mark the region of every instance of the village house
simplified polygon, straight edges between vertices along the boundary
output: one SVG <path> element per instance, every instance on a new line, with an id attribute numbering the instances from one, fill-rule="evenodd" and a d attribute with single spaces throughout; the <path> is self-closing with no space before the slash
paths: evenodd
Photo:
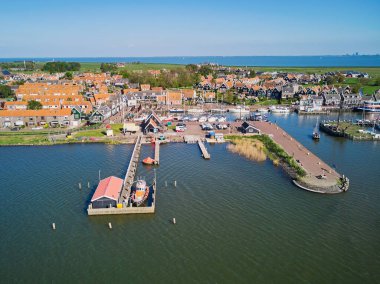
<path id="1" fill-rule="evenodd" d="M 297 93 L 299 89 L 299 85 L 297 84 L 286 84 L 282 86 L 281 93 L 281 98 L 284 99 L 290 99 L 294 98 L 295 94 Z"/>
<path id="2" fill-rule="evenodd" d="M 192 101 L 196 99 L 197 95 L 195 90 L 193 89 L 182 89 L 181 91 L 183 99 L 183 100 L 188 101 Z"/>
<path id="3" fill-rule="evenodd" d="M 110 117 L 111 117 L 111 109 L 109 106 L 105 105 L 100 105 L 96 110 L 92 112 L 89 118 L 90 123 L 101 123 Z"/>
<path id="4" fill-rule="evenodd" d="M 52 110 L 44 109 L 42 110 L 4 110 L 0 111 L 0 127 L 3 128 L 9 127 L 10 128 L 17 126 L 18 127 L 24 126 L 28 127 L 43 126 L 47 124 L 51 127 L 70 126 L 74 118 L 70 109 L 66 109 Z"/>
<path id="5" fill-rule="evenodd" d="M 140 87 L 141 92 L 142 91 L 146 91 L 150 90 L 150 84 L 141 84 Z"/>
<path id="6" fill-rule="evenodd" d="M 346 93 L 341 95 L 343 98 L 343 103 L 344 107 L 348 108 L 357 107 L 361 105 L 362 101 L 362 97 L 358 94 L 346 94 Z"/>
<path id="7" fill-rule="evenodd" d="M 182 93 L 178 91 L 168 91 L 166 94 L 166 104 L 169 105 L 181 105 L 182 103 Z"/>
<path id="8" fill-rule="evenodd" d="M 260 134 L 260 130 L 259 129 L 255 127 L 251 124 L 247 122 L 243 122 L 243 123 L 240 128 L 242 132 L 242 133 L 249 134 Z"/>
<path id="9" fill-rule="evenodd" d="M 302 111 L 308 112 L 321 111 L 322 109 L 323 102 L 323 98 L 321 96 L 313 95 L 302 95 L 299 102 L 299 110 Z"/>
<path id="10" fill-rule="evenodd" d="M 142 126 L 142 130 L 144 134 L 151 133 L 156 133 L 163 130 L 164 129 L 164 125 L 163 123 L 157 115 L 153 112 L 143 121 Z"/>
<path id="11" fill-rule="evenodd" d="M 4 104 L 4 109 L 7 110 L 26 110 L 27 108 L 28 103 L 24 101 L 6 101 Z"/>
<path id="12" fill-rule="evenodd" d="M 322 95 L 323 101 L 323 105 L 326 106 L 332 106 L 339 107 L 342 99 L 340 95 L 335 93 L 324 93 L 323 91 Z"/>

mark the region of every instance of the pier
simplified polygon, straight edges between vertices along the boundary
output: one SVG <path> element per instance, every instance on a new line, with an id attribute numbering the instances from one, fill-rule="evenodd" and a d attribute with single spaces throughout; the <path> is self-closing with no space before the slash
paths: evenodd
<path id="1" fill-rule="evenodd" d="M 160 155 L 160 142 L 161 141 L 157 140 L 155 142 L 155 156 L 154 160 L 156 165 L 159 165 Z"/>
<path id="2" fill-rule="evenodd" d="M 141 150 L 142 138 L 141 134 L 137 138 L 131 157 L 125 177 L 124 177 L 122 189 L 119 196 L 117 205 L 116 207 L 100 208 L 92 208 L 92 204 L 90 203 L 87 210 L 88 215 L 108 215 L 131 214 L 138 214 L 153 213 L 155 212 L 156 194 L 157 189 L 156 182 L 156 175 L 154 178 L 153 184 L 149 187 L 150 191 L 149 196 L 146 202 L 146 206 L 134 207 L 130 198 L 131 194 L 131 189 L 134 182 L 136 173 Z"/>
<path id="3" fill-rule="evenodd" d="M 294 181 L 294 184 L 300 188 L 313 192 L 324 193 L 338 193 L 347 191 L 349 184 L 348 178 L 338 173 L 332 168 L 300 143 L 277 125 L 269 122 L 259 121 L 261 122 L 254 122 L 253 125 L 269 136 L 286 151 L 288 155 L 292 156 L 297 163 L 305 170 L 307 174 L 306 176 Z"/>
<path id="4" fill-rule="evenodd" d="M 204 144 L 201 140 L 198 140 L 198 144 L 200 149 L 202 153 L 203 158 L 206 159 L 210 159 L 210 155 L 207 150 L 207 149 Z"/>

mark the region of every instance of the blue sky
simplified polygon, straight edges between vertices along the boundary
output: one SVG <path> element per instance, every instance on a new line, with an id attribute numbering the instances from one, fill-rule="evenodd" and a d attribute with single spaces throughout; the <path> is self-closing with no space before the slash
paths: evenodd
<path id="1" fill-rule="evenodd" d="M 352 53 L 357 51 L 362 54 L 371 54 L 380 53 L 380 0 L 345 1 L 341 0 L 277 1 L 272 0 L 250 1 L 231 0 L 207 1 L 176 1 L 166 0 L 158 1 L 86 0 L 44 1 L 0 0 L 0 57 L 99 57 L 138 56 L 196 56 L 219 55 L 225 56 L 240 55 L 328 55 Z"/>

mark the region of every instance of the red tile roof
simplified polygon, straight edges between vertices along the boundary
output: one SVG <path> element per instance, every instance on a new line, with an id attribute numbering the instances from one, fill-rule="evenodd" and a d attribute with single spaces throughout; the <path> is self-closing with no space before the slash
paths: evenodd
<path id="1" fill-rule="evenodd" d="M 95 201 L 103 197 L 106 197 L 110 199 L 115 200 L 117 201 L 123 186 L 123 179 L 115 177 L 116 176 L 111 176 L 109 177 L 104 179 L 100 181 L 96 190 L 91 200 L 91 202 Z"/>

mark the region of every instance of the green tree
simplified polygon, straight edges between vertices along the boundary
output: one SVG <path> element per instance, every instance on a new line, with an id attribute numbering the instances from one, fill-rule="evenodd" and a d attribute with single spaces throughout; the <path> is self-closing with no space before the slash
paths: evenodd
<path id="1" fill-rule="evenodd" d="M 186 64 L 186 68 L 185 66 L 186 70 L 187 70 L 192 73 L 194 73 L 198 71 L 198 66 L 194 64 L 188 64 L 187 66 Z"/>
<path id="2" fill-rule="evenodd" d="M 79 71 L 81 66 L 80 63 L 76 62 L 47 62 L 47 63 L 43 65 L 42 69 L 43 71 L 47 71 L 51 73 L 58 72 L 75 71 Z"/>
<path id="3" fill-rule="evenodd" d="M 331 85 L 335 83 L 335 78 L 332 76 L 327 76 L 325 80 L 328 85 Z"/>
<path id="4" fill-rule="evenodd" d="M 251 69 L 253 70 L 250 70 L 250 77 L 255 77 L 256 75 L 256 74 L 255 70 Z"/>
<path id="5" fill-rule="evenodd" d="M 42 104 L 40 102 L 33 100 L 32 100 L 28 102 L 27 108 L 31 110 L 37 110 L 42 109 Z"/>
<path id="6" fill-rule="evenodd" d="M 204 76 L 206 76 L 213 73 L 213 71 L 211 67 L 207 65 L 202 65 L 199 70 L 198 72 L 200 72 L 198 73 Z"/>
<path id="7" fill-rule="evenodd" d="M 12 90 L 9 86 L 5 85 L 0 85 L 0 98 L 9 98 L 14 96 L 14 94 Z"/>
<path id="8" fill-rule="evenodd" d="M 68 80 L 72 80 L 73 79 L 73 75 L 72 72 L 66 72 L 63 78 Z"/>
<path id="9" fill-rule="evenodd" d="M 103 72 L 115 72 L 117 69 L 117 65 L 112 63 L 101 63 L 100 70 Z"/>
<path id="10" fill-rule="evenodd" d="M 352 93 L 359 93 L 359 91 L 362 86 L 362 85 L 358 83 L 358 84 L 353 85 L 351 89 Z"/>

